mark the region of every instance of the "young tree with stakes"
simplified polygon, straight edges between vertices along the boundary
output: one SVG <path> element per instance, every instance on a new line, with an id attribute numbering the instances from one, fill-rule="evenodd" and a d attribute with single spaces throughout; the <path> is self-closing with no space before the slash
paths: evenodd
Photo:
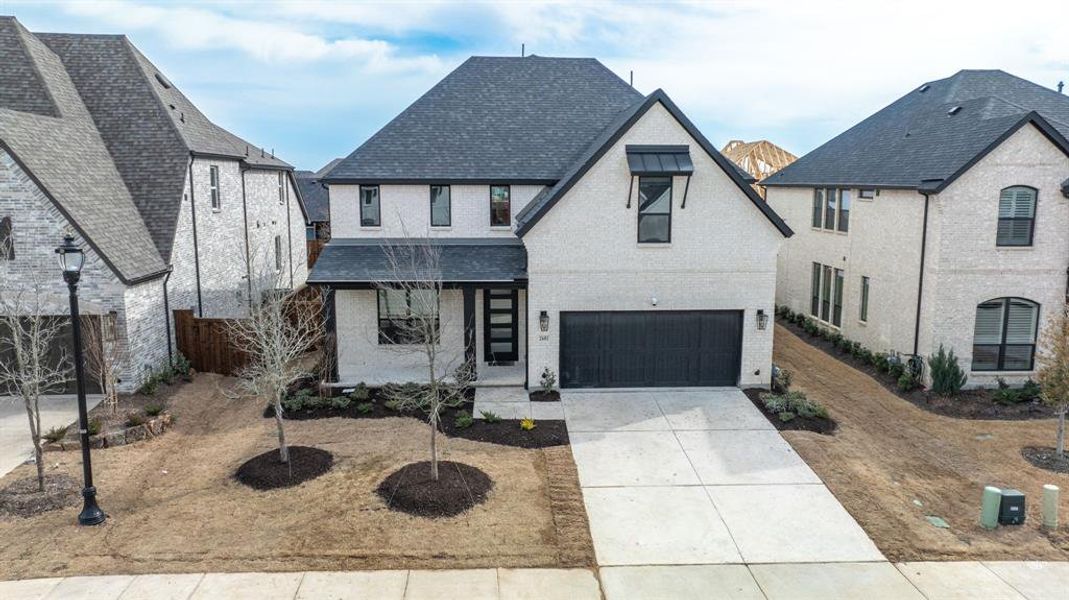
<path id="1" fill-rule="evenodd" d="M 440 343 L 440 333 L 443 328 L 439 312 L 439 301 L 443 289 L 440 248 L 432 244 L 428 237 L 409 237 L 406 232 L 404 241 L 383 242 L 386 273 L 376 284 L 377 294 L 385 306 L 380 306 L 379 344 L 395 353 L 419 356 L 421 367 L 425 369 L 427 381 L 424 385 L 390 386 L 384 389 L 386 397 L 402 409 L 415 409 L 427 414 L 430 427 L 430 463 L 432 480 L 439 480 L 439 456 L 437 435 L 443 409 L 461 405 L 466 399 L 465 393 L 473 378 L 474 366 L 464 359 L 463 353 L 444 351 Z"/>
<path id="2" fill-rule="evenodd" d="M 1060 459 L 1065 459 L 1065 428 L 1066 415 L 1069 410 L 1069 308 L 1063 307 L 1043 332 L 1040 342 L 1042 349 L 1038 356 L 1038 378 L 1041 389 L 1041 402 L 1054 408 L 1058 416 L 1058 423 L 1056 453 Z"/>
<path id="3" fill-rule="evenodd" d="M 113 415 L 118 413 L 118 395 L 117 388 L 120 372 L 120 367 L 125 361 L 125 348 L 117 342 L 116 329 L 116 315 L 112 313 L 82 320 L 86 369 L 89 375 L 95 379 L 104 393 L 103 404 Z"/>

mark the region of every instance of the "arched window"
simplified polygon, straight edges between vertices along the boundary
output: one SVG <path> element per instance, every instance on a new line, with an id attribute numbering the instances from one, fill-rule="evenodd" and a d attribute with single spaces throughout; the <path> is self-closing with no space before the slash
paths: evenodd
<path id="1" fill-rule="evenodd" d="M 1029 371 L 1033 369 L 1039 305 L 1029 300 L 1021 298 L 999 298 L 980 303 L 976 309 L 972 366 L 972 371 Z"/>
<path id="2" fill-rule="evenodd" d="M 15 256 L 14 239 L 12 229 L 12 221 L 10 217 L 5 217 L 0 220 L 0 260 L 14 260 Z"/>
<path id="3" fill-rule="evenodd" d="M 996 242 L 997 246 L 1031 246 L 1033 239 L 1037 193 L 1036 189 L 1025 186 L 1014 186 L 1006 188 L 1001 191 L 999 202 L 997 237 Z"/>

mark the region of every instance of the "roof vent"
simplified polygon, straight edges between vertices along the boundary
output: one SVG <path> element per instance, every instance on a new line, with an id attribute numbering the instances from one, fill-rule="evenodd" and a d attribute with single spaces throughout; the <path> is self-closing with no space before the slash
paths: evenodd
<path id="1" fill-rule="evenodd" d="M 956 115 L 957 113 L 961 111 L 962 107 L 960 106 L 954 106 L 949 109 L 948 108 L 947 114 L 950 116 Z"/>
<path id="2" fill-rule="evenodd" d="M 929 84 L 925 84 L 920 87 L 918 91 L 919 93 L 923 93 L 930 89 L 930 85 Z"/>
<path id="3" fill-rule="evenodd" d="M 169 89 L 173 87 L 173 86 L 169 80 L 159 72 L 155 72 L 155 78 L 165 89 Z"/>

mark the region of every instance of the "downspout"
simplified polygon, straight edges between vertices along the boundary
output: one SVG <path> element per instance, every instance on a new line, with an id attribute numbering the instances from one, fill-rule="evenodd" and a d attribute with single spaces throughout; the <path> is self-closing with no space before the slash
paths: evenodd
<path id="1" fill-rule="evenodd" d="M 168 283 L 173 269 L 173 265 L 169 265 L 163 280 L 163 295 L 165 314 L 165 324 L 167 336 L 167 345 L 169 365 L 172 367 L 174 366 L 174 361 L 172 345 L 171 322 L 171 315 L 169 307 Z"/>
<path id="2" fill-rule="evenodd" d="M 193 163 L 195 159 L 191 153 L 189 168 L 190 198 L 191 203 L 192 229 L 194 252 L 195 277 L 197 294 L 198 312 L 198 317 L 203 318 L 203 309 L 200 272 L 199 263 L 199 249 L 198 242 L 195 195 L 195 187 L 193 175 Z"/>
<path id="3" fill-rule="evenodd" d="M 243 164 L 240 168 L 241 172 L 241 183 L 243 210 L 244 232 L 245 254 L 246 260 L 247 297 L 247 302 L 251 314 L 252 302 L 251 263 L 252 259 L 251 254 L 249 238 L 249 230 L 247 214 L 246 187 L 246 172 L 247 170 Z"/>
<path id="4" fill-rule="evenodd" d="M 288 259 L 290 286 L 291 291 L 294 288 L 292 242 L 291 216 L 289 184 L 290 184 L 289 178 L 283 172 L 285 187 L 287 235 L 288 255 Z"/>
<path id="5" fill-rule="evenodd" d="M 921 192 L 925 200 L 924 207 L 922 231 L 922 237 L 920 253 L 920 266 L 919 273 L 916 315 L 914 331 L 913 354 L 916 357 L 919 347 L 919 334 L 921 315 L 926 250 L 927 228 L 929 213 L 929 206 L 930 198 L 929 194 Z"/>

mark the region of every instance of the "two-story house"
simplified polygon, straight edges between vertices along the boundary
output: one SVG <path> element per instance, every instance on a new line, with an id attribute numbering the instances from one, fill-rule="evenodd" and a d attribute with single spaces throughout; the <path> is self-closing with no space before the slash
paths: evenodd
<path id="1" fill-rule="evenodd" d="M 770 375 L 776 252 L 790 230 L 749 185 L 743 174 L 711 144 L 662 90 L 644 96 L 594 59 L 474 57 L 466 61 L 327 173 L 332 238 L 310 274 L 309 283 L 328 288 L 336 334 L 338 382 L 343 385 L 427 380 L 426 367 L 418 358 L 394 352 L 388 330 L 417 311 L 430 311 L 440 318 L 440 352 L 475 363 L 480 382 L 536 382 L 546 367 L 558 374 L 561 387 L 626 387 L 767 385 Z M 437 247 L 444 291 L 434 300 L 383 288 L 386 249 L 407 239 Z"/>
<path id="2" fill-rule="evenodd" d="M 66 314 L 66 288 L 57 269 L 53 250 L 69 232 L 88 255 L 80 286 L 83 313 L 115 321 L 115 343 L 125 346 L 126 363 L 122 368 L 121 390 L 136 389 L 147 374 L 175 359 L 172 310 L 189 308 L 202 317 L 236 317 L 247 311 L 255 277 L 270 276 L 286 287 L 303 285 L 307 275 L 304 213 L 291 166 L 209 121 L 125 36 L 30 33 L 13 17 L 0 17 L 0 223 L 1 242 L 9 249 L 0 258 L 0 293 L 26 289 L 35 281 L 44 286 L 58 314 Z"/>
<path id="3" fill-rule="evenodd" d="M 1069 97 L 1004 72 L 967 71 L 924 84 L 762 182 L 767 188 L 767 201 L 799 233 L 781 248 L 778 266 L 777 303 L 805 313 L 873 350 L 929 357 L 941 344 L 954 350 L 969 375 L 969 386 L 989 386 L 999 377 L 1017 384 L 1034 375 L 1038 332 L 1065 306 L 1069 253 Z"/>

